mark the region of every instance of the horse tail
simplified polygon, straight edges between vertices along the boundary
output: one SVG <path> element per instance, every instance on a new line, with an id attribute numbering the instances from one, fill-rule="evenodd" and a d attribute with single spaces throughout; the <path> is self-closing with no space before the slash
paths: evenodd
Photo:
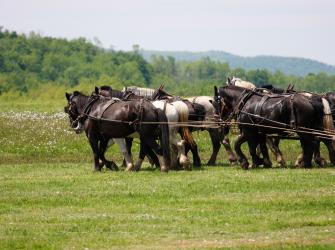
<path id="1" fill-rule="evenodd" d="M 161 123 L 159 125 L 161 133 L 160 138 L 162 151 L 165 162 L 168 167 L 169 167 L 171 162 L 170 153 L 169 133 L 169 129 L 168 120 L 165 114 L 162 110 L 158 109 L 156 109 L 158 117 L 158 121 Z"/>
<path id="2" fill-rule="evenodd" d="M 328 100 L 324 98 L 322 98 L 323 110 L 323 126 L 326 131 L 332 133 L 330 134 L 335 134 L 335 132 L 334 123 L 330 106 Z M 335 150 L 335 140 L 333 137 L 332 142 L 333 147 Z"/>
<path id="3" fill-rule="evenodd" d="M 181 127 L 182 135 L 183 139 L 187 141 L 191 146 L 192 147 L 194 147 L 196 144 L 194 140 L 190 130 L 189 127 L 185 126 L 188 121 L 189 111 L 187 106 L 184 102 L 180 101 L 176 101 L 171 104 L 177 109 L 179 116 L 179 122 L 184 123 Z"/>

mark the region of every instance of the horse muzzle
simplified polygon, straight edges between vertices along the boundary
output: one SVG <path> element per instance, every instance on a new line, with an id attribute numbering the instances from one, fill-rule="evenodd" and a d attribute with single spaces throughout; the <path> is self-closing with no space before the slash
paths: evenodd
<path id="1" fill-rule="evenodd" d="M 76 133 L 76 134 L 80 134 L 81 133 L 84 131 L 84 127 L 83 124 L 76 120 L 71 124 L 71 126 L 74 130 Z"/>

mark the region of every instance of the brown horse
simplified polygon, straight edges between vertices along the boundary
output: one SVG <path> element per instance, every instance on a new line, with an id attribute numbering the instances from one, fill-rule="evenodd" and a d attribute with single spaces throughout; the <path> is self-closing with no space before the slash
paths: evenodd
<path id="1" fill-rule="evenodd" d="M 77 128 L 80 123 L 84 124 L 84 129 L 92 149 L 94 157 L 94 166 L 95 170 L 100 171 L 99 159 L 106 161 L 104 154 L 109 139 L 114 138 L 123 138 L 131 135 L 137 132 L 141 141 L 141 147 L 146 147 L 150 148 L 157 154 L 160 161 L 161 171 L 168 171 L 170 164 L 169 133 L 166 116 L 161 110 L 157 109 L 149 102 L 143 99 L 139 100 L 122 101 L 109 98 L 105 98 L 100 95 L 93 94 L 89 97 L 77 91 L 71 94 L 66 93 L 68 104 L 66 108 L 68 112 L 72 128 Z M 156 141 L 156 137 L 160 138 L 161 145 L 159 146 Z"/>
<path id="2" fill-rule="evenodd" d="M 308 133 L 308 129 L 322 129 L 323 110 L 319 101 L 315 101 L 317 97 L 309 99 L 301 95 L 270 95 L 258 93 L 251 90 L 229 85 L 230 86 L 221 87 L 219 91 L 215 88 L 214 97 L 217 103 L 217 111 L 224 120 L 228 115 L 231 119 L 234 115 L 239 126 L 241 134 L 238 140 L 241 143 L 247 140 L 254 167 L 259 165 L 272 166 L 270 161 L 266 145 L 266 134 L 277 134 L 281 135 L 285 129 L 293 129 L 298 128 L 297 133 L 299 136 L 304 155 L 303 164 L 304 167 L 311 167 L 311 161 L 314 148 L 314 143 L 315 135 Z M 235 149 L 240 163 L 245 170 L 249 165 L 247 159 L 239 147 L 240 143 Z M 256 148 L 259 143 L 264 159 L 260 159 L 256 153 Z"/>

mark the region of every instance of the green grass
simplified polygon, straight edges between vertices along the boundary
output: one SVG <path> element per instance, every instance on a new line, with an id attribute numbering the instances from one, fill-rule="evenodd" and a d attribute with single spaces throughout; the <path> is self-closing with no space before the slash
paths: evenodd
<path id="1" fill-rule="evenodd" d="M 270 248 L 291 247 L 295 248 L 331 246 L 335 247 L 335 188 L 335 169 L 279 169 L 244 171 L 236 167 L 213 167 L 191 172 L 172 172 L 165 174 L 150 169 L 137 173 L 113 172 L 93 173 L 90 164 L 41 164 L 0 165 L 0 225 L 0 242 L 3 249 L 31 248 L 52 249 L 84 249 L 119 248 L 123 247 L 160 249 L 167 248 L 261 247 Z"/>
<path id="2" fill-rule="evenodd" d="M 42 106 L 32 102 L 31 109 L 39 112 L 21 112 L 22 108 L 16 103 L 3 105 L 0 114 L 0 249 L 118 249 L 122 248 L 135 249 L 168 249 L 257 248 L 324 249 L 335 248 L 335 167 L 315 168 L 309 170 L 288 168 L 256 169 L 244 172 L 239 166 L 230 166 L 222 148 L 218 158 L 219 167 L 205 167 L 190 172 L 174 171 L 164 174 L 146 165 L 141 172 L 133 173 L 104 171 L 100 173 L 93 173 L 91 151 L 84 135 L 77 135 L 70 130 L 67 118 L 57 111 L 61 111 L 60 107 Z M 210 157 L 211 145 L 206 132 L 194 133 L 199 146 L 202 161 L 205 163 Z M 300 150 L 299 143 L 295 141 L 284 141 L 281 146 L 287 161 L 291 165 Z M 122 158 L 117 147 L 113 146 L 107 155 L 120 165 Z M 138 144 L 135 143 L 134 156 L 138 151 Z M 52 113 L 41 113 L 49 109 L 56 111 Z M 7 111 L 11 105 L 16 112 Z M 244 151 L 248 150 L 244 144 Z"/>

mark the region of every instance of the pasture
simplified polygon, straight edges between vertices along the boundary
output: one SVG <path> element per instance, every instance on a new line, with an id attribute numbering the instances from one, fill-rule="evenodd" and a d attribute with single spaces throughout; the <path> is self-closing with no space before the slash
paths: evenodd
<path id="1" fill-rule="evenodd" d="M 335 167 L 304 169 L 282 168 L 243 170 L 238 166 L 232 166 L 228 164 L 225 151 L 221 148 L 217 167 L 204 167 L 190 171 L 174 171 L 164 174 L 146 164 L 141 172 L 133 173 L 104 171 L 100 173 L 93 173 L 91 150 L 84 135 L 77 135 L 69 129 L 68 119 L 62 111 L 62 105 L 53 102 L 46 104 L 33 102 L 29 104 L 1 102 L 0 117 L 0 249 L 105 249 L 134 248 L 138 249 L 253 248 L 327 249 L 335 247 Z M 199 146 L 201 159 L 204 164 L 210 156 L 211 144 L 206 132 L 195 132 L 195 138 Z M 300 150 L 298 141 L 286 141 L 280 144 L 288 165 L 292 165 Z M 122 156 L 114 145 L 107 155 L 121 164 Z M 138 146 L 135 142 L 134 156 L 137 156 Z M 326 156 L 324 148 L 321 153 Z M 233 141 L 235 135 L 230 135 Z"/>

